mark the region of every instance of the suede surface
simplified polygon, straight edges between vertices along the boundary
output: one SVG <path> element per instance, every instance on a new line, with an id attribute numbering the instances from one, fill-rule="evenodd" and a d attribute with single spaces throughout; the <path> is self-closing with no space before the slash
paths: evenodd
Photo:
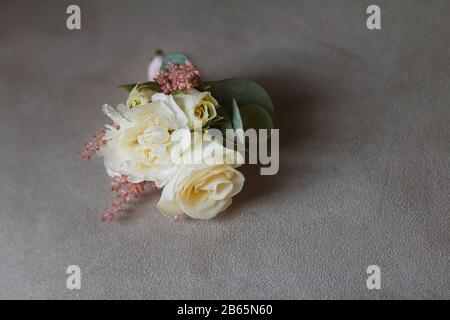
<path id="1" fill-rule="evenodd" d="M 0 3 L 0 298 L 65 299 L 149 298 L 166 299 L 371 299 L 450 298 L 449 263 L 450 157 L 450 59 L 450 1 L 376 1 L 382 10 L 382 30 L 372 32 L 366 28 L 366 8 L 374 1 L 76 1 L 82 11 L 82 30 L 69 32 L 66 27 L 66 8 L 72 1 L 13 1 Z M 186 52 L 201 69 L 205 79 L 245 78 L 257 81 L 268 90 L 276 107 L 275 125 L 280 129 L 280 172 L 274 176 L 260 176 L 256 165 L 241 168 L 246 177 L 244 188 L 227 211 L 210 221 L 182 220 L 177 224 L 161 215 L 156 206 L 159 194 L 148 194 L 123 216 L 106 225 L 99 218 L 113 198 L 101 158 L 84 163 L 77 153 L 90 135 L 109 121 L 99 110 L 103 103 L 115 105 L 126 100 L 126 92 L 116 88 L 118 84 L 146 80 L 146 67 L 156 49 Z M 82 273 L 81 290 L 66 289 L 66 267 L 78 264 Z M 382 274 L 380 291 L 366 289 L 366 267 L 378 264 Z"/>

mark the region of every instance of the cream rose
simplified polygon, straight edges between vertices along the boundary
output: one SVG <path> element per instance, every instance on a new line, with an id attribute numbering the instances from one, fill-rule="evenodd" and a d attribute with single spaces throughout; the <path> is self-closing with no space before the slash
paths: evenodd
<path id="1" fill-rule="evenodd" d="M 233 196 L 241 191 L 245 179 L 241 172 L 228 165 L 223 164 L 219 165 L 184 166 L 177 174 L 164 188 L 158 206 L 161 211 L 168 216 L 174 216 L 184 213 L 195 219 L 211 219 L 231 205 Z"/>
<path id="2" fill-rule="evenodd" d="M 158 206 L 161 212 L 168 216 L 175 216 L 184 213 L 193 218 L 200 219 L 211 219 L 224 210 L 232 203 L 232 198 L 241 191 L 245 178 L 235 167 L 243 163 L 243 157 L 238 153 L 233 150 L 227 149 L 210 137 L 206 137 L 206 144 L 199 144 L 195 147 L 185 154 L 185 158 L 193 159 L 190 156 L 201 148 L 203 160 L 199 165 L 188 161 L 178 167 L 179 168 L 174 178 L 170 180 L 164 188 Z M 192 137 L 192 141 L 196 140 Z"/>
<path id="3" fill-rule="evenodd" d="M 212 97 L 210 92 L 201 92 L 194 89 L 181 92 L 174 95 L 174 98 L 176 102 L 185 113 L 188 119 L 188 125 L 191 130 L 195 129 L 194 128 L 194 123 L 198 120 L 202 127 L 206 125 L 210 120 L 214 119 L 217 115 L 216 109 L 218 102 Z"/>
<path id="4" fill-rule="evenodd" d="M 100 152 L 104 159 L 105 168 L 110 176 L 127 175 L 130 182 L 154 181 L 158 187 L 163 187 L 176 171 L 175 164 L 191 146 L 191 133 L 187 126 L 187 119 L 185 115 L 175 102 L 172 96 L 166 96 L 160 93 L 152 95 L 152 102 L 137 107 L 120 113 L 109 106 L 103 106 L 104 112 L 116 123 L 121 127 L 117 129 L 110 127 L 105 136 L 108 141 Z M 123 106 L 117 109 L 124 110 Z"/>

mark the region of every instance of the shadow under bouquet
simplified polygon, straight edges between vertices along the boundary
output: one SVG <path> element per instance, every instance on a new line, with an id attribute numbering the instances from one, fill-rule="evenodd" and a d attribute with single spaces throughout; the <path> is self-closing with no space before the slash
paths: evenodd
<path id="1" fill-rule="evenodd" d="M 113 178 L 111 189 L 118 193 L 112 204 L 102 216 L 102 220 L 110 221 L 118 214 L 124 211 L 127 205 L 135 199 L 143 195 L 146 189 L 161 190 L 161 197 L 157 205 L 162 214 L 177 220 L 184 214 L 196 219 L 211 219 L 231 205 L 233 197 L 241 191 L 245 178 L 236 168 L 245 163 L 245 150 L 247 130 L 271 130 L 272 125 L 273 104 L 265 90 L 255 82 L 237 79 L 230 79 L 218 81 L 203 81 L 199 71 L 187 57 L 180 53 L 163 54 L 159 51 L 149 66 L 149 82 L 128 84 L 119 86 L 129 92 L 126 102 L 114 108 L 108 105 L 103 105 L 102 110 L 112 121 L 84 145 L 84 149 L 80 154 L 87 161 L 95 154 L 103 157 L 106 173 Z"/>

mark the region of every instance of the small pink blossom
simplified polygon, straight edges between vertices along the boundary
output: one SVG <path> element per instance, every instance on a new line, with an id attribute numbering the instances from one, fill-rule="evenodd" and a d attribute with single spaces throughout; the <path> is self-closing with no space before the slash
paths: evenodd
<path id="1" fill-rule="evenodd" d="M 158 75 L 154 79 L 160 86 L 162 90 L 165 94 L 169 94 L 174 91 L 179 90 L 188 90 L 192 89 L 198 85 L 199 78 L 200 74 L 199 70 L 194 66 L 189 59 L 185 64 L 174 64 L 173 62 L 169 62 L 167 72 L 162 72 Z"/>
<path id="2" fill-rule="evenodd" d="M 113 182 L 111 184 L 111 190 L 118 193 L 113 202 L 111 207 L 106 210 L 102 217 L 102 221 L 109 222 L 119 213 L 124 212 L 124 206 L 133 200 L 143 195 L 145 188 L 149 183 L 145 181 L 136 183 L 129 182 L 127 176 L 122 176 L 118 177 L 115 177 Z"/>
<path id="3" fill-rule="evenodd" d="M 105 127 L 103 127 L 100 132 L 93 135 L 89 141 L 84 144 L 84 149 L 80 152 L 79 153 L 84 160 L 90 160 L 95 153 L 101 149 L 107 142 L 107 140 L 103 139 L 105 134 L 108 129 Z M 115 124 L 113 124 L 113 128 L 119 129 L 119 125 Z"/>

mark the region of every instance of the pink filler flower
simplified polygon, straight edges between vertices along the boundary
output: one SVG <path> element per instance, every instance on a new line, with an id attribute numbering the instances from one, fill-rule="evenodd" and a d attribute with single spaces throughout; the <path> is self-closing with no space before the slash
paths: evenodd
<path id="1" fill-rule="evenodd" d="M 174 91 L 179 90 L 189 90 L 193 88 L 198 85 L 200 73 L 198 69 L 194 66 L 189 59 L 185 64 L 174 64 L 173 62 L 169 62 L 167 72 L 162 72 L 153 79 L 160 85 L 160 86 L 164 94 L 169 94 Z"/>

